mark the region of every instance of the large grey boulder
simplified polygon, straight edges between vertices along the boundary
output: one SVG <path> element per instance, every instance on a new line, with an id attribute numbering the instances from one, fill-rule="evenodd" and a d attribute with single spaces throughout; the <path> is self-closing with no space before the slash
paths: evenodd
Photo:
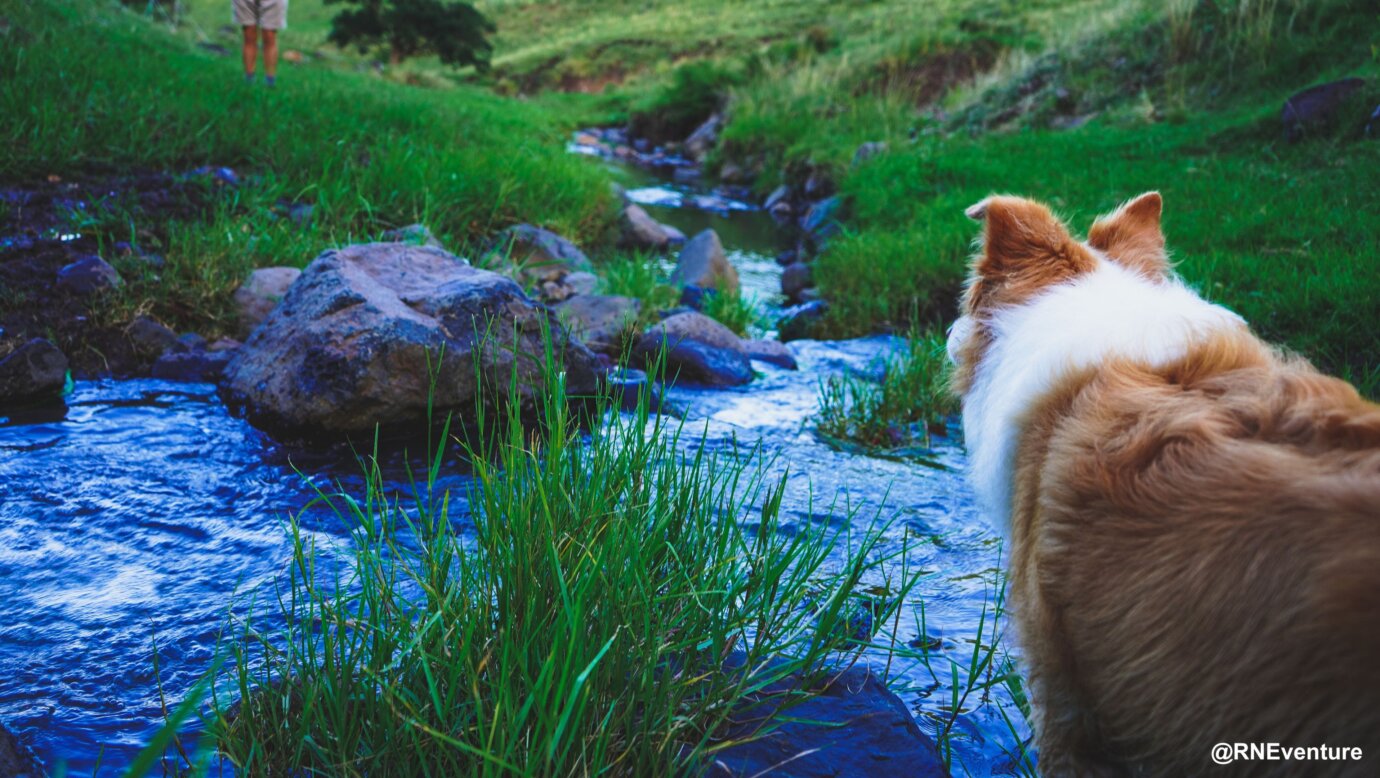
<path id="1" fill-rule="evenodd" d="M 739 289 L 739 278 L 736 269 L 728 260 L 719 236 L 713 229 L 705 229 L 689 240 L 682 249 L 676 266 L 670 276 L 670 282 L 678 286 L 696 286 L 706 289 L 716 289 L 732 293 Z"/>
<path id="2" fill-rule="evenodd" d="M 28 341 L 0 360 L 0 405 L 60 397 L 65 387 L 68 368 L 68 358 L 51 342 L 37 338 Z"/>
<path id="3" fill-rule="evenodd" d="M 665 377 L 711 386 L 735 386 L 749 383 L 754 376 L 749 357 L 741 339 L 724 325 L 702 314 L 690 310 L 670 316 L 647 330 L 634 346 L 633 356 L 649 366 L 665 348 Z"/>
<path id="4" fill-rule="evenodd" d="M 431 371 L 436 373 L 434 405 L 441 413 L 455 409 L 463 419 L 472 412 L 482 384 L 504 387 L 516 368 L 521 399 L 528 400 L 543 390 L 544 331 L 563 366 L 572 395 L 595 390 L 597 357 L 577 341 L 573 341 L 548 309 L 530 300 L 516 283 L 505 276 L 469 266 L 465 261 L 433 247 L 380 242 L 326 251 L 309 265 L 278 306 L 234 356 L 225 370 L 221 390 L 228 403 L 243 410 L 258 425 L 305 434 L 369 432 L 376 424 L 410 426 L 425 420 Z"/>
<path id="5" fill-rule="evenodd" d="M 302 273 L 301 268 L 281 266 L 255 269 L 235 292 L 233 298 L 237 308 L 237 334 L 240 339 L 246 338 L 273 310 Z"/>
<path id="6" fill-rule="evenodd" d="M 617 357 L 622 348 L 624 337 L 636 322 L 641 309 L 641 302 L 629 297 L 606 295 L 579 295 L 553 306 L 558 317 L 573 336 L 579 339 L 594 351 Z"/>
<path id="7" fill-rule="evenodd" d="M 489 254 L 496 255 L 505 264 L 511 267 L 513 275 L 528 284 L 540 284 L 544 282 L 559 281 L 573 271 L 589 271 L 592 266 L 586 255 L 570 241 L 551 231 L 528 224 L 521 224 L 509 228 L 498 234 L 490 245 Z"/>

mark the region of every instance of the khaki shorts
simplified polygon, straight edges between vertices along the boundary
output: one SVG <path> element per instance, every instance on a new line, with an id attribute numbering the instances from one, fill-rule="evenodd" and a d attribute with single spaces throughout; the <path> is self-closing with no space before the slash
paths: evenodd
<path id="1" fill-rule="evenodd" d="M 288 0 L 231 0 L 234 24 L 242 27 L 251 26 L 272 30 L 283 30 L 286 26 Z"/>

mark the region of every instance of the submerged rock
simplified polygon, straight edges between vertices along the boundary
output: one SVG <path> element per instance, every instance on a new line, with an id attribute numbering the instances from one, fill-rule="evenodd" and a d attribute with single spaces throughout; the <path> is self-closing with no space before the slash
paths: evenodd
<path id="1" fill-rule="evenodd" d="M 255 269 L 235 292 L 233 297 L 238 309 L 237 320 L 237 333 L 241 339 L 247 337 L 253 329 L 266 319 L 296 280 L 301 276 L 302 270 L 295 267 L 280 266 Z"/>
<path id="2" fill-rule="evenodd" d="M 934 740 L 918 727 L 905 703 L 888 689 L 880 678 L 862 665 L 827 676 L 812 689 L 817 695 L 794 705 L 781 707 L 792 696 L 793 678 L 776 684 L 757 694 L 759 704 L 749 707 L 741 723 L 731 719 L 725 739 L 752 737 L 765 714 L 780 708 L 785 722 L 767 736 L 731 745 L 715 753 L 701 778 L 725 778 L 741 776 L 776 775 L 798 778 L 873 778 L 877 776 L 943 777 L 948 775 Z"/>
<path id="3" fill-rule="evenodd" d="M 51 342 L 37 338 L 28 341 L 0 360 L 0 403 L 25 402 L 60 397 L 65 387 L 68 368 L 68 358 Z"/>
<path id="4" fill-rule="evenodd" d="M 0 723 L 0 775 L 4 778 L 44 778 L 47 774 L 32 751 L 4 726 Z"/>
<path id="5" fill-rule="evenodd" d="M 520 396 L 525 400 L 544 390 L 544 331 L 566 375 L 566 384 L 572 395 L 595 391 L 597 359 L 585 346 L 570 338 L 550 310 L 528 298 L 513 280 L 469 265 L 463 259 L 431 247 L 382 242 L 326 251 L 309 265 L 281 302 L 229 362 L 221 388 L 228 404 L 243 409 L 256 424 L 295 432 L 336 434 L 371 431 L 376 424 L 411 426 L 425 421 L 432 372 L 436 374 L 434 406 L 441 413 L 454 410 L 467 419 L 483 383 L 505 387 L 516 369 Z"/>
<path id="6" fill-rule="evenodd" d="M 708 289 L 719 289 L 735 293 L 739 287 L 738 273 L 727 257 L 718 234 L 712 229 L 706 229 L 696 235 L 684 245 L 670 279 L 671 283 L 680 286 L 696 286 Z"/>
<path id="7" fill-rule="evenodd" d="M 688 311 L 670 316 L 648 329 L 634 347 L 633 356 L 651 366 L 665 348 L 665 375 L 670 381 L 678 378 L 689 382 L 712 386 L 735 386 L 748 383 L 754 378 L 750 360 L 740 338 L 725 326 L 701 313 Z"/>
<path id="8" fill-rule="evenodd" d="M 118 287 L 123 283 L 117 270 L 98 256 L 92 255 L 78 260 L 61 268 L 58 272 L 58 287 L 74 294 L 84 295 L 107 289 Z"/>

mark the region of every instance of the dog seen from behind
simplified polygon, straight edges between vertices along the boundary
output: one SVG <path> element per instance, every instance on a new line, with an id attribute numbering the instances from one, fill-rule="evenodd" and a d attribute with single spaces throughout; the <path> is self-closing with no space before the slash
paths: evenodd
<path id="1" fill-rule="evenodd" d="M 1380 765 L 1380 407 L 1361 398 L 1350 385 L 1264 343 L 1233 312 L 1203 299 L 1176 277 L 1167 260 L 1159 194 L 1148 192 L 1094 223 L 1085 243 L 1075 239 L 1049 209 L 1031 200 L 995 195 L 967 210 L 985 228 L 949 345 L 975 488 L 984 507 L 1009 535 L 1011 596 L 1033 694 L 1039 765 L 1045 775 L 1376 775 Z M 1286 748 L 1315 747 L 1312 759 L 1239 760 L 1226 767 L 1213 761 L 1213 746 L 1220 743 L 1277 743 Z"/>

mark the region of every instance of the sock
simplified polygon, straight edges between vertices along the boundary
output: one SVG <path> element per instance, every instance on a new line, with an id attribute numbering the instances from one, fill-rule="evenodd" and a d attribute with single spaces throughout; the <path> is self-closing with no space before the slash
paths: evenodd
<path id="1" fill-rule="evenodd" d="M 275 76 L 269 76 L 265 75 L 265 84 L 270 87 L 274 86 L 276 80 Z"/>

